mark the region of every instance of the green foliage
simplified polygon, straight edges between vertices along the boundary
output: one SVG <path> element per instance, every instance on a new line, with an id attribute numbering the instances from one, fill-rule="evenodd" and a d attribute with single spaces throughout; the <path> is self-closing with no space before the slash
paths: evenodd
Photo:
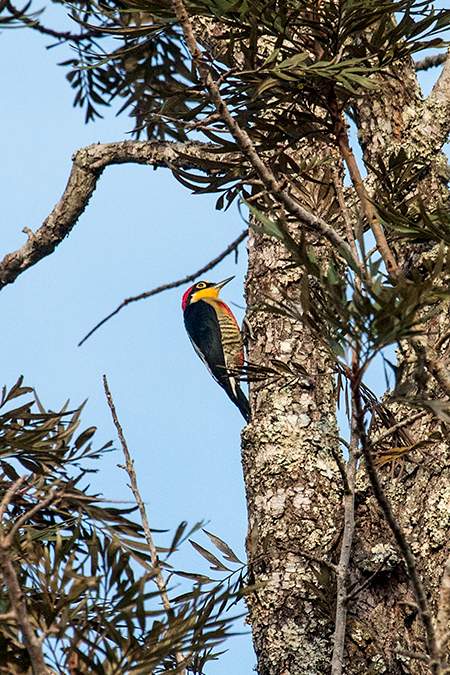
<path id="1" fill-rule="evenodd" d="M 334 126 L 333 111 L 344 110 L 351 114 L 352 103 L 379 88 L 378 74 L 384 74 L 400 60 L 425 48 L 445 46 L 441 33 L 450 25 L 450 10 L 435 10 L 432 2 L 407 0 L 342 0 L 317 3 L 310 0 L 270 0 L 263 2 L 220 0 L 189 0 L 186 5 L 191 17 L 207 17 L 216 24 L 214 30 L 219 42 L 215 49 L 199 34 L 214 77 L 220 84 L 221 94 L 236 120 L 247 130 L 260 154 L 268 159 L 275 174 L 294 173 L 292 154 L 307 138 L 332 143 Z M 201 84 L 184 45 L 169 1 L 137 0 L 115 1 L 76 0 L 67 4 L 73 17 L 80 25 L 81 36 L 76 42 L 77 56 L 61 64 L 70 71 L 67 76 L 75 93 L 74 105 L 84 107 L 87 121 L 100 117 L 100 110 L 117 99 L 121 100 L 121 111 L 127 111 L 135 120 L 134 134 L 157 140 L 170 139 L 185 141 L 192 130 L 216 144 L 212 152 L 228 153 L 237 148 L 219 119 L 213 118 L 215 109 Z M 256 177 L 239 155 L 215 163 L 213 153 L 206 180 L 195 172 L 176 172 L 177 177 L 198 192 L 221 192 L 217 207 L 228 205 L 243 189 L 248 198 L 247 184 Z M 8 26 L 10 18 L 5 7 L 1 15 Z"/>
<path id="2" fill-rule="evenodd" d="M 135 508 L 112 506 L 98 495 L 91 494 L 85 480 L 94 469 L 86 468 L 90 461 L 100 459 L 111 447 L 110 443 L 96 451 L 92 446 L 93 427 L 76 436 L 81 411 L 46 412 L 37 398 L 15 407 L 16 399 L 31 398 L 32 389 L 22 386 L 22 379 L 9 391 L 3 390 L 0 421 L 0 498 L 3 502 L 2 536 L 13 534 L 9 552 L 24 596 L 33 628 L 44 637 L 44 650 L 57 672 L 66 673 L 69 658 L 79 673 L 115 673 L 136 675 L 172 671 L 176 666 L 176 652 L 185 652 L 188 670 L 200 674 L 204 664 L 215 657 L 216 648 L 229 634 L 233 617 L 225 612 L 239 597 L 244 587 L 244 566 L 223 541 L 213 535 L 208 535 L 226 561 L 226 566 L 205 549 L 196 545 L 203 555 L 216 562 L 214 569 L 228 573 L 225 579 L 214 580 L 206 576 L 174 571 L 169 560 L 181 544 L 197 530 L 199 525 L 189 531 L 183 522 L 177 530 L 169 549 L 158 549 L 161 568 L 172 577 L 170 596 L 174 596 L 176 577 L 189 579 L 190 590 L 171 598 L 171 610 L 165 609 L 161 602 L 161 591 L 154 582 L 156 573 L 140 526 L 129 518 Z M 2 665 L 24 675 L 30 672 L 30 661 L 14 616 L 9 614 L 11 600 L 3 584 L 0 588 L 1 619 L 0 624 L 0 649 Z M 21 473 L 23 483 L 11 496 Z"/>
<path id="3" fill-rule="evenodd" d="M 381 259 L 370 256 L 362 270 L 347 268 L 334 252 L 325 263 L 319 260 L 312 246 L 307 245 L 305 236 L 298 244 L 289 234 L 289 241 L 285 243 L 293 258 L 301 267 L 303 271 L 299 297 L 294 299 L 287 296 L 279 302 L 267 297 L 263 305 L 264 310 L 289 317 L 295 321 L 306 324 L 328 349 L 339 367 L 353 360 L 350 353 L 354 354 L 364 370 L 375 355 L 391 344 L 397 344 L 410 337 L 420 335 L 425 321 L 441 309 L 441 303 L 450 297 L 447 281 L 450 272 L 450 252 L 441 244 L 438 252 L 422 261 L 420 269 L 412 268 L 406 274 L 399 270 L 394 277 L 388 277 L 381 268 Z M 253 207 L 253 214 L 260 223 L 250 224 L 256 230 L 279 240 L 285 237 L 279 223 L 273 221 Z M 267 368 L 259 372 L 259 377 L 273 377 L 278 369 Z M 434 217 L 444 226 L 439 219 L 439 213 L 447 223 L 448 213 L 441 208 Z M 257 369 L 246 369 L 253 379 L 258 376 Z M 423 216 L 433 223 L 432 216 Z"/>
<path id="4" fill-rule="evenodd" d="M 213 66 L 218 76 L 224 76 L 230 67 L 235 70 L 223 80 L 222 93 L 241 124 L 263 133 L 269 129 L 276 139 L 264 137 L 263 147 L 274 147 L 295 129 L 297 135 L 314 129 L 316 134 L 329 129 L 329 120 L 313 108 L 318 105 L 326 111 L 328 98 L 332 89 L 343 104 L 377 86 L 370 76 L 390 66 L 398 60 L 425 48 L 444 44 L 440 34 L 450 23 L 450 10 L 435 11 L 431 2 L 415 2 L 404 0 L 376 3 L 371 0 L 344 0 L 320 3 L 295 0 L 272 0 L 268 2 L 236 2 L 204 0 L 185 2 L 191 16 L 206 15 L 221 22 L 219 28 L 227 48 L 214 55 Z M 149 137 L 160 137 L 170 129 L 175 138 L 184 133 L 182 124 L 160 122 L 161 129 L 151 117 L 158 112 L 185 122 L 201 118 L 213 111 L 206 93 L 199 91 L 197 77 L 180 42 L 169 2 L 154 2 L 150 0 L 130 0 L 117 6 L 115 1 L 98 5 L 94 2 L 70 3 L 74 15 L 82 25 L 97 30 L 95 38 L 90 35 L 81 47 L 80 60 L 96 73 L 87 85 L 94 101 L 106 103 L 118 95 L 126 99 L 123 109 L 139 104 L 137 132 L 142 130 L 141 122 L 150 125 L 147 130 Z M 106 56 L 100 40 L 112 34 L 122 38 L 122 45 Z M 80 79 L 71 73 L 72 84 L 77 91 L 84 87 Z M 63 64 L 77 66 L 77 60 Z M 260 110 L 264 110 L 265 122 L 260 117 Z"/>

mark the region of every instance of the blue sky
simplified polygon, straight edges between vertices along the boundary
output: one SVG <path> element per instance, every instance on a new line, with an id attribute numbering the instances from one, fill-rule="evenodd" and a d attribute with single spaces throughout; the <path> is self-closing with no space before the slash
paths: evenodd
<path id="1" fill-rule="evenodd" d="M 90 329 L 124 299 L 194 272 L 227 247 L 245 227 L 235 207 L 225 214 L 214 209 L 216 197 L 192 196 L 166 171 L 137 166 L 107 167 L 88 207 L 69 237 L 49 256 L 0 293 L 0 309 L 2 321 L 1 385 L 12 386 L 21 374 L 25 384 L 35 387 L 45 407 L 59 410 L 69 397 L 73 406 L 88 400 L 82 419 L 83 428 L 96 425 L 98 447 L 111 439 L 118 445 L 103 390 L 102 377 L 106 373 L 134 463 L 152 527 L 174 530 L 182 520 L 208 520 L 208 529 L 226 541 L 242 557 L 246 527 L 245 497 L 239 451 L 239 435 L 243 421 L 238 411 L 211 378 L 192 349 L 184 329 L 180 305 L 185 286 L 128 306 L 78 349 L 77 343 Z M 29 30 L 6 30 L 0 34 L 0 57 L 5 65 L 0 71 L 0 117 L 2 121 L 0 179 L 2 214 L 0 257 L 25 243 L 24 226 L 36 231 L 59 199 L 68 179 L 73 151 L 92 143 L 124 140 L 133 123 L 124 115 L 117 117 L 106 108 L 104 120 L 85 126 L 83 112 L 72 108 L 73 93 L 57 63 L 73 56 L 69 47 L 45 50 L 51 40 Z M 93 482 L 95 489 L 114 500 L 132 500 L 125 473 L 116 466 L 123 461 L 119 450 L 107 456 Z M 246 265 L 245 243 L 241 247 L 237 266 L 232 255 L 206 276 L 214 282 L 236 274 L 236 279 L 221 292 L 241 322 L 244 312 L 231 303 L 243 306 L 242 287 Z M 211 675 L 251 673 L 255 662 L 249 635 L 228 642 L 229 651 L 206 671 Z M 179 568 L 208 571 L 201 557 L 186 545 L 178 561 Z M 208 547 L 207 537 L 197 536 L 198 542 Z"/>
<path id="2" fill-rule="evenodd" d="M 0 311 L 3 318 L 2 332 L 1 385 L 12 386 L 21 374 L 26 385 L 35 387 L 45 407 L 59 410 L 69 397 L 73 406 L 88 400 L 82 419 L 82 427 L 97 426 L 98 447 L 116 436 L 103 391 L 102 374 L 106 374 L 138 474 L 138 480 L 152 527 L 172 530 L 156 543 L 167 544 L 180 521 L 208 521 L 207 529 L 226 541 L 243 558 L 246 529 L 245 497 L 240 459 L 241 414 L 209 375 L 192 348 L 182 323 L 181 298 L 186 286 L 127 307 L 78 349 L 78 341 L 125 298 L 193 273 L 226 248 L 246 228 L 235 208 L 226 213 L 214 210 L 215 198 L 192 196 L 166 171 L 136 165 L 107 168 L 87 209 L 68 238 L 51 255 L 26 272 L 0 294 Z M 124 115 L 117 118 L 107 109 L 104 120 L 85 126 L 83 112 L 72 108 L 73 93 L 56 63 L 71 57 L 69 48 L 44 49 L 50 40 L 28 30 L 8 30 L 0 34 L 0 56 L 5 66 L 0 73 L 0 114 L 3 132 L 0 137 L 1 257 L 25 243 L 24 226 L 36 231 L 59 199 L 68 179 L 73 151 L 92 143 L 124 140 L 133 123 Z M 119 450 L 106 457 L 91 484 L 107 498 L 131 501 L 126 474 L 115 465 L 124 461 Z M 207 670 L 212 675 L 250 673 L 255 663 L 250 637 L 236 637 L 226 645 L 230 651 Z M 246 244 L 242 244 L 237 266 L 232 255 L 206 277 L 214 281 L 237 275 L 221 294 L 225 301 L 243 306 L 242 287 L 246 264 Z M 208 566 L 187 543 L 177 562 L 180 569 L 208 572 Z M 201 533 L 196 540 L 208 548 L 208 540 Z M 232 307 L 241 322 L 244 311 Z"/>

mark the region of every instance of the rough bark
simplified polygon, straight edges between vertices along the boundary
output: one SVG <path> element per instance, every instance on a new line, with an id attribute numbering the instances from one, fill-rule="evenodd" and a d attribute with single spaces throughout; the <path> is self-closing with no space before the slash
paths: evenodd
<path id="1" fill-rule="evenodd" d="M 357 501 L 357 531 L 352 571 L 353 581 L 359 584 L 385 560 L 384 564 L 372 581 L 355 600 L 349 622 L 349 672 L 383 672 L 395 674 L 429 672 L 424 651 L 423 631 L 403 561 L 384 522 L 362 471 L 359 478 Z M 448 165 L 442 150 L 449 128 L 447 68 L 429 98 L 423 101 L 411 61 L 407 59 L 400 65 L 394 77 L 382 77 L 382 90 L 360 101 L 355 113 L 366 165 L 376 165 L 378 156 L 382 156 L 386 164 L 391 153 L 404 149 L 410 157 L 419 157 L 429 165 L 417 190 L 429 207 L 448 200 Z M 430 446 L 422 453 L 411 453 L 401 472 L 392 472 L 391 465 L 379 471 L 396 516 L 404 529 L 414 554 L 433 612 L 436 613 L 441 578 L 450 550 L 448 539 L 450 459 L 448 445 L 443 443 Z M 441 399 L 443 395 L 412 347 L 405 344 L 399 354 L 399 363 L 403 373 L 398 383 L 397 394 Z M 412 442 L 427 438 L 439 425 L 435 417 L 426 416 L 406 427 Z M 449 330 L 449 312 L 448 308 L 430 320 L 426 328 L 434 347 Z M 399 266 L 406 270 L 419 262 L 424 251 L 418 247 L 396 247 Z M 390 406 L 398 421 L 407 413 L 404 407 Z M 448 363 L 448 355 L 440 348 L 437 356 Z M 369 179 L 372 189 L 376 193 L 376 181 Z"/>
<path id="2" fill-rule="evenodd" d="M 303 381 L 283 386 L 279 383 L 251 385 L 252 423 L 242 431 L 243 461 L 249 516 L 247 547 L 251 574 L 256 584 L 262 584 L 249 600 L 250 619 L 260 675 L 273 675 L 307 673 L 311 675 L 327 672 L 330 664 L 334 614 L 334 576 L 327 564 L 335 554 L 341 532 L 342 481 L 330 448 L 339 452 L 335 410 L 334 379 L 326 356 L 306 329 L 287 318 L 269 314 L 260 308 L 265 296 L 279 300 L 285 292 L 294 299 L 298 287 L 299 271 L 286 266 L 286 256 L 282 247 L 262 235 L 251 233 L 249 241 L 249 268 L 246 287 L 249 319 L 252 331 L 248 341 L 249 362 L 268 364 L 273 357 L 302 363 L 311 376 Z"/>
<path id="3" fill-rule="evenodd" d="M 249 515 L 248 555 L 255 582 L 264 584 L 250 600 L 250 615 L 260 675 L 329 672 L 333 632 L 334 578 L 333 564 L 338 558 L 342 528 L 342 481 L 329 449 L 336 444 L 335 399 L 325 356 L 304 327 L 260 310 L 261 297 L 295 296 L 298 273 L 287 268 L 281 247 L 254 233 L 249 239 L 249 269 L 246 288 L 252 333 L 248 341 L 249 362 L 268 364 L 271 357 L 292 359 L 304 364 L 313 378 L 309 382 L 285 387 L 252 385 L 251 392 L 253 423 L 243 431 L 243 460 Z M 360 590 L 352 595 L 349 605 L 345 661 L 346 674 L 385 673 L 390 675 L 421 674 L 429 671 L 424 643 L 424 634 L 404 562 L 362 469 L 357 486 L 356 540 L 351 562 L 349 586 Z M 410 59 L 400 65 L 395 77 L 382 76 L 383 89 L 361 101 L 355 112 L 366 162 L 376 164 L 379 153 L 385 159 L 401 147 L 429 162 L 420 189 L 428 204 L 433 194 L 435 204 L 447 198 L 448 167 L 441 149 L 448 130 L 447 71 L 427 101 L 423 101 Z M 381 470 L 382 481 L 412 548 L 434 613 L 437 609 L 440 581 L 450 550 L 448 543 L 450 458 L 447 445 L 429 447 L 425 456 L 413 455 L 401 474 L 391 478 L 391 467 Z M 425 438 L 437 425 L 424 417 L 408 430 L 414 440 Z M 429 330 L 438 330 L 434 345 L 449 329 L 447 311 L 435 318 Z M 416 353 L 410 348 L 407 355 L 412 365 L 404 373 L 418 372 Z M 397 251 L 400 265 L 411 264 L 411 251 Z M 369 189 L 375 190 L 375 181 L 368 179 Z M 321 586 L 328 574 L 329 587 Z"/>

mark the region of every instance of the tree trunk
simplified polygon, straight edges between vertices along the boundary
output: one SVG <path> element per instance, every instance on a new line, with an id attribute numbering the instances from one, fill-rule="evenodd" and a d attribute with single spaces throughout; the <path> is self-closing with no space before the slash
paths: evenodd
<path id="1" fill-rule="evenodd" d="M 296 383 L 282 382 L 255 384 L 251 385 L 252 423 L 243 430 L 243 462 L 249 517 L 247 544 L 251 579 L 258 587 L 249 599 L 250 619 L 260 675 L 307 673 L 311 675 L 328 672 L 330 662 L 334 615 L 334 578 L 326 563 L 336 552 L 341 532 L 342 491 L 341 482 L 331 448 L 339 453 L 334 377 L 326 354 L 303 326 L 286 317 L 268 313 L 262 306 L 265 297 L 280 300 L 286 293 L 292 300 L 298 296 L 299 270 L 287 266 L 285 248 L 262 235 L 251 232 L 249 242 L 249 267 L 246 289 L 251 335 L 248 339 L 248 358 L 251 363 L 270 365 L 273 358 L 303 364 L 310 376 Z"/>
<path id="2" fill-rule="evenodd" d="M 272 358 L 300 362 L 311 377 L 295 383 L 251 384 L 252 422 L 243 432 L 243 462 L 249 514 L 248 552 L 251 580 L 260 585 L 248 601 L 259 675 L 324 674 L 330 671 L 335 605 L 335 573 L 332 566 L 338 560 L 343 525 L 342 480 L 331 450 L 339 451 L 334 380 L 326 354 L 303 325 L 265 311 L 261 306 L 264 298 L 298 298 L 299 270 L 287 266 L 285 249 L 262 235 L 251 233 L 249 243 L 249 270 L 246 284 L 249 322 L 252 330 L 247 342 L 249 362 L 270 365 Z M 360 468 L 356 499 L 356 532 L 349 577 L 349 590 L 365 585 L 349 603 L 344 671 L 348 674 L 385 673 L 392 675 L 429 673 L 425 651 L 424 634 L 404 563 L 374 497 L 363 468 Z M 394 78 L 382 77 L 382 90 L 359 102 L 355 113 L 366 162 L 376 165 L 380 154 L 387 165 L 390 154 L 405 148 L 410 157 L 419 155 L 429 163 L 421 184 L 422 196 L 435 195 L 436 202 L 447 198 L 448 169 L 441 147 L 448 129 L 434 101 L 422 101 L 411 59 L 403 63 Z M 411 454 L 401 473 L 390 466 L 381 470 L 383 482 L 412 547 L 434 611 L 443 569 L 450 550 L 447 533 L 450 522 L 449 454 L 446 442 Z M 426 439 L 437 426 L 436 419 L 429 416 L 413 424 L 408 431 L 412 440 Z M 404 369 L 403 384 L 422 371 L 410 346 L 400 359 L 409 363 Z M 429 329 L 436 331 L 433 344 L 450 331 L 448 310 L 433 319 Z M 396 251 L 401 265 L 417 264 L 422 251 Z M 434 113 L 439 136 L 429 135 Z M 395 422 L 405 409 L 390 406 Z M 443 398 L 434 385 L 427 395 Z M 369 176 L 369 190 L 376 188 L 374 179 Z"/>

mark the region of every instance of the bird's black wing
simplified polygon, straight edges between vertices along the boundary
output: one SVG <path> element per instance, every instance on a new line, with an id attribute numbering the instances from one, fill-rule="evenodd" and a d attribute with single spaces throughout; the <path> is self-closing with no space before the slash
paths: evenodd
<path id="1" fill-rule="evenodd" d="M 205 364 L 216 381 L 223 386 L 227 376 L 225 365 L 225 359 L 222 344 L 220 338 L 221 334 L 220 327 L 215 310 L 209 303 L 200 300 L 187 307 L 184 313 L 184 320 L 186 329 L 196 351 Z"/>
<path id="2" fill-rule="evenodd" d="M 200 300 L 188 306 L 184 313 L 184 319 L 186 330 L 197 353 L 205 364 L 213 377 L 225 390 L 229 397 L 237 406 L 248 423 L 250 417 L 250 410 L 247 398 L 240 388 L 235 378 L 229 376 L 227 371 L 221 338 L 221 330 L 215 310 L 209 303 Z"/>

